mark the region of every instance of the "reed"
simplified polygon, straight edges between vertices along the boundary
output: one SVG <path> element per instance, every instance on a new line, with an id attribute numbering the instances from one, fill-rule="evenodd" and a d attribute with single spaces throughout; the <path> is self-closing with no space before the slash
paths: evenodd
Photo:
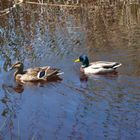
<path id="1" fill-rule="evenodd" d="M 31 139 L 32 140 L 36 139 L 35 138 L 35 134 L 36 135 L 35 133 Z"/>
<path id="2" fill-rule="evenodd" d="M 19 119 L 18 122 L 18 140 L 20 140 L 20 128 Z"/>
<path id="3" fill-rule="evenodd" d="M 4 127 L 5 126 L 8 119 L 9 118 L 5 119 L 5 120 L 2 124 L 0 128 L 0 133 Z"/>
<path id="4" fill-rule="evenodd" d="M 23 0 L 19 0 L 18 2 L 15 0 L 14 0 L 14 4 L 12 6 L 0 11 L 0 16 L 3 16 L 9 13 L 10 13 L 10 11 L 16 7 L 18 5 L 19 5 L 24 2 Z"/>
<path id="5" fill-rule="evenodd" d="M 42 5 L 47 6 L 51 6 L 58 7 L 56 6 L 61 7 L 81 7 L 77 5 L 73 5 L 63 4 L 57 4 L 45 3 L 31 2 L 25 2 L 29 4 Z"/>

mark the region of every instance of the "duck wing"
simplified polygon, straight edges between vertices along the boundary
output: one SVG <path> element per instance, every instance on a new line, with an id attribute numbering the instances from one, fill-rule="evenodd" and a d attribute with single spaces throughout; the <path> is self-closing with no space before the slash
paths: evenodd
<path id="1" fill-rule="evenodd" d="M 30 68 L 25 71 L 24 72 L 22 75 L 18 75 L 20 76 L 19 80 L 20 78 L 20 81 L 24 82 L 31 81 L 38 81 L 43 80 L 43 81 L 47 79 L 49 77 L 57 76 L 57 75 L 61 74 L 59 70 L 60 69 L 53 68 L 49 66 L 46 66 L 42 67 Z"/>
<path id="2" fill-rule="evenodd" d="M 99 68 L 103 67 L 101 68 L 107 68 L 105 69 L 111 68 L 115 69 L 116 68 L 122 65 L 120 64 L 122 63 L 114 62 L 102 61 L 99 61 L 95 62 L 91 62 L 93 63 L 89 64 L 93 66 L 91 67 L 96 69 Z"/>
<path id="3" fill-rule="evenodd" d="M 30 68 L 25 71 L 26 75 L 28 75 L 41 79 L 39 78 L 43 78 L 47 76 L 47 77 L 58 73 L 59 71 L 59 69 L 56 69 L 49 66 L 46 66 L 42 67 Z"/>
<path id="4" fill-rule="evenodd" d="M 35 68 L 30 68 L 26 70 L 26 74 L 37 76 L 38 72 L 42 70 L 42 68 L 41 67 L 37 67 Z"/>
<path id="5" fill-rule="evenodd" d="M 47 77 L 53 76 L 59 74 L 60 72 L 60 70 L 59 69 L 51 68 L 47 70 Z"/>
<path id="6" fill-rule="evenodd" d="M 37 77 L 40 79 L 44 78 L 42 79 L 47 78 L 53 76 L 55 76 L 59 74 L 60 72 L 60 70 L 59 69 L 53 68 L 49 66 L 45 67 L 41 67 L 41 70 L 38 72 Z"/>

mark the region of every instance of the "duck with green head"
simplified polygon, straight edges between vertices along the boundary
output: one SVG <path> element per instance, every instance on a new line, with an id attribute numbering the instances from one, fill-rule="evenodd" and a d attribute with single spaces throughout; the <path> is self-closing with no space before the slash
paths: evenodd
<path id="1" fill-rule="evenodd" d="M 86 55 L 82 55 L 77 59 L 76 58 L 75 62 L 81 62 L 82 64 L 80 70 L 86 74 L 104 74 L 111 73 L 116 71 L 116 67 L 117 68 L 121 66 L 121 63 L 115 62 L 101 61 L 93 62 L 89 63 L 89 60 L 87 56 Z"/>

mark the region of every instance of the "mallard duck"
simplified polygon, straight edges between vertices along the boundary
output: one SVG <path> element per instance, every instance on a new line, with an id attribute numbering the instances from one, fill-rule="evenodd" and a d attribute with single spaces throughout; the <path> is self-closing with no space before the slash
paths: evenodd
<path id="1" fill-rule="evenodd" d="M 47 81 L 47 79 L 57 76 L 60 76 L 58 75 L 62 74 L 59 69 L 53 68 L 49 66 L 39 67 L 34 68 L 30 68 L 26 70 L 24 70 L 24 66 L 23 63 L 22 63 L 18 61 L 19 62 L 17 62 L 11 66 L 10 70 L 15 69 L 17 70 L 14 73 L 14 77 L 16 81 L 19 81 L 24 83 L 25 82 L 34 82 L 43 81 Z"/>
<path id="2" fill-rule="evenodd" d="M 120 67 L 121 65 L 121 63 L 115 62 L 100 61 L 89 63 L 89 60 L 87 56 L 86 55 L 82 55 L 77 59 L 76 58 L 75 62 L 81 62 L 82 64 L 80 69 L 81 71 L 82 72 L 86 74 L 105 74 L 115 72 L 116 68 Z"/>

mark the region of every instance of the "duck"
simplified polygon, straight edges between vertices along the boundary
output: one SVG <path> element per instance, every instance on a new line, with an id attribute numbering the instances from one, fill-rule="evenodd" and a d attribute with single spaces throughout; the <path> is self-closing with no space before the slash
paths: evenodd
<path id="1" fill-rule="evenodd" d="M 16 70 L 14 73 L 14 79 L 17 81 L 22 82 L 20 83 L 31 82 L 46 81 L 51 78 L 56 77 L 62 74 L 62 72 L 60 72 L 60 70 L 56 68 L 52 68 L 51 66 L 45 66 L 41 67 L 29 68 L 25 70 L 24 69 L 24 64 L 22 62 L 18 61 L 12 65 L 9 70 L 17 69 Z"/>
<path id="2" fill-rule="evenodd" d="M 90 74 L 106 74 L 116 72 L 116 69 L 122 65 L 121 63 L 117 62 L 100 61 L 98 61 L 89 63 L 89 60 L 87 56 L 85 55 L 81 55 L 79 58 L 74 61 L 75 62 L 81 62 L 82 64 L 80 70 L 80 71 L 87 75 Z"/>

